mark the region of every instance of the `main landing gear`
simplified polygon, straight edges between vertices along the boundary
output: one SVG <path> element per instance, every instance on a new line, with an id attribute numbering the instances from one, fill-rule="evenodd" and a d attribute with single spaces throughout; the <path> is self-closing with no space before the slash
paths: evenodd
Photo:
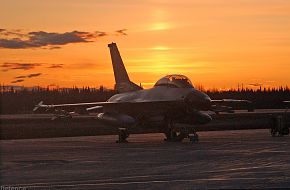
<path id="1" fill-rule="evenodd" d="M 128 128 L 119 128 L 118 131 L 119 129 L 118 137 L 118 141 L 117 139 L 116 143 L 127 143 L 128 142 L 127 139 L 129 137 L 129 133 L 127 129 Z"/>
<path id="2" fill-rule="evenodd" d="M 188 138 L 190 141 L 191 142 L 196 143 L 199 141 L 199 137 L 195 130 L 194 129 L 182 128 L 178 128 L 178 129 L 173 127 L 172 123 L 169 123 L 166 128 L 164 133 L 166 137 L 164 140 L 164 141 L 171 142 L 181 142 L 184 138 Z M 118 135 L 118 141 L 117 139 L 116 143 L 126 143 L 128 142 L 127 139 L 129 137 L 129 133 L 127 128 L 119 128 Z"/>
<path id="3" fill-rule="evenodd" d="M 197 133 L 196 132 L 192 134 L 189 134 L 188 136 L 189 140 L 194 143 L 197 143 L 199 141 L 199 137 Z"/>
<path id="4" fill-rule="evenodd" d="M 164 140 L 164 141 L 171 142 L 180 142 L 185 138 L 189 138 L 190 142 L 197 143 L 199 141 L 199 137 L 195 130 L 193 129 L 183 128 L 175 129 L 171 121 L 167 125 L 167 126 L 164 133 L 166 137 Z"/>

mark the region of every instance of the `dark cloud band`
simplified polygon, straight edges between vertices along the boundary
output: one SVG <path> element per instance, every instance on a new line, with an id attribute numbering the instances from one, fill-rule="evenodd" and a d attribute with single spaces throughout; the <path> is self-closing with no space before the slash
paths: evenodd
<path id="1" fill-rule="evenodd" d="M 50 65 L 43 63 L 24 63 L 8 62 L 4 62 L 6 63 L 2 63 L 0 66 L 4 72 L 11 70 L 30 70 L 41 66 L 45 66 L 47 68 L 52 69 L 63 68 L 64 64 L 50 64 Z M 46 66 L 47 65 L 49 66 Z"/>
<path id="2" fill-rule="evenodd" d="M 83 43 L 92 42 L 99 38 L 107 35 L 107 33 L 98 31 L 94 32 L 72 31 L 73 32 L 58 33 L 41 31 L 25 33 L 21 33 L 20 31 L 8 31 L 5 29 L 0 29 L 0 47 L 4 48 L 15 49 L 37 48 L 42 47 L 51 46 L 51 49 L 59 48 L 59 46 L 74 43 Z"/>
<path id="3" fill-rule="evenodd" d="M 58 68 L 62 68 L 64 64 L 53 64 L 47 67 L 48 68 L 54 69 Z"/>
<path id="4" fill-rule="evenodd" d="M 2 66 L 2 71 L 15 70 L 27 70 L 34 69 L 34 68 L 42 65 L 42 63 L 19 63 L 7 62 L 0 65 L 1 68 Z"/>
<path id="5" fill-rule="evenodd" d="M 13 83 L 18 83 L 26 81 L 24 79 L 28 78 L 32 78 L 37 77 L 43 74 L 41 73 L 33 73 L 33 74 L 18 76 L 14 77 L 14 79 L 18 79 L 10 82 Z"/>
<path id="6" fill-rule="evenodd" d="M 23 79 L 19 79 L 17 80 L 10 82 L 12 83 L 19 83 L 25 81 Z"/>
<path id="7" fill-rule="evenodd" d="M 114 31 L 118 34 L 116 35 L 127 35 L 126 31 L 128 30 L 126 29 L 120 29 L 122 30 L 118 30 Z"/>
<path id="8" fill-rule="evenodd" d="M 31 74 L 27 75 L 27 78 L 31 78 L 40 76 L 41 75 L 43 74 L 41 73 L 34 73 L 36 74 Z"/>

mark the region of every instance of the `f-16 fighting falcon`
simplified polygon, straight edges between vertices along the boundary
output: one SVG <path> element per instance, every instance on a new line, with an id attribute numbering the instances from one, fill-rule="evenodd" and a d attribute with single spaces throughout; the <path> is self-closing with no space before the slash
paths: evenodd
<path id="1" fill-rule="evenodd" d="M 128 132 L 131 127 L 158 127 L 166 136 L 166 141 L 181 141 L 185 138 L 189 138 L 193 142 L 198 142 L 198 136 L 193 127 L 177 127 L 176 123 L 189 124 L 185 126 L 193 126 L 199 124 L 205 124 L 211 121 L 212 117 L 205 111 L 215 111 L 215 109 L 220 109 L 226 106 L 216 106 L 224 102 L 240 102 L 248 104 L 250 102 L 246 100 L 235 100 L 231 99 L 213 100 L 206 94 L 194 88 L 191 82 L 186 76 L 174 74 L 166 76 L 157 81 L 153 88 L 148 89 L 144 89 L 130 80 L 115 42 L 108 45 L 110 51 L 116 85 L 115 86 L 118 93 L 110 98 L 105 102 L 98 102 L 51 105 L 46 105 L 41 102 L 34 108 L 34 112 L 39 108 L 45 108 L 49 110 L 57 110 L 61 109 L 65 110 L 66 107 L 85 107 L 87 111 L 97 110 L 101 110 L 96 119 L 118 126 L 119 130 L 119 140 L 116 142 L 127 142 Z M 64 115 L 70 116 L 70 112 L 60 112 Z"/>

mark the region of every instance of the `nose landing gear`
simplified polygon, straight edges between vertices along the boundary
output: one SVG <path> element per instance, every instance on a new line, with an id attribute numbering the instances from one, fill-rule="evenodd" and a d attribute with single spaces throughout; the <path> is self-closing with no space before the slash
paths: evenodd
<path id="1" fill-rule="evenodd" d="M 166 137 L 164 140 L 164 141 L 171 142 L 180 142 L 185 138 L 189 138 L 190 142 L 196 143 L 200 140 L 199 139 L 198 135 L 194 129 L 182 128 L 176 128 L 174 127 L 172 122 L 171 121 L 169 122 L 168 123 L 164 133 Z"/>
<path id="2" fill-rule="evenodd" d="M 127 143 L 128 142 L 127 139 L 129 137 L 129 133 L 127 129 L 128 128 L 119 128 L 118 139 L 116 142 L 117 143 Z"/>

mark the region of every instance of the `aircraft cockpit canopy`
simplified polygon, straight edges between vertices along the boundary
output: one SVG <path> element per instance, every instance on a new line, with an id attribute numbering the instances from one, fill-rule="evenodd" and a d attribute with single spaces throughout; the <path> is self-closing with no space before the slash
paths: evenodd
<path id="1" fill-rule="evenodd" d="M 155 83 L 154 87 L 159 86 L 165 86 L 175 88 L 194 88 L 190 80 L 186 76 L 182 75 L 167 75 L 159 80 Z"/>

